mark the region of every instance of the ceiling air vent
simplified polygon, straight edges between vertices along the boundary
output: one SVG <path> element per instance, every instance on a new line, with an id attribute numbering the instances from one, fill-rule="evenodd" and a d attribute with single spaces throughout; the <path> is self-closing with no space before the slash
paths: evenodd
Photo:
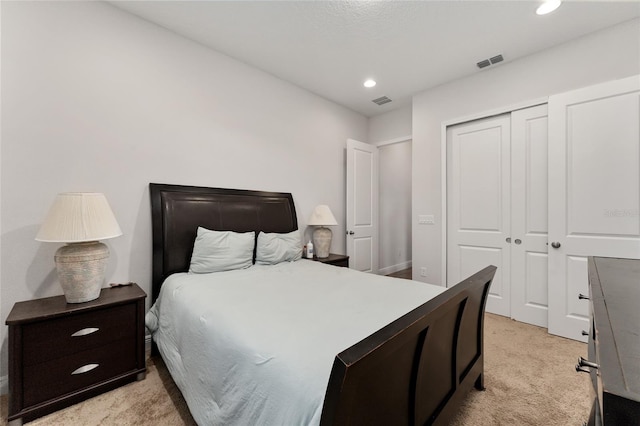
<path id="1" fill-rule="evenodd" d="M 502 55 L 498 55 L 489 59 L 491 63 L 491 64 L 495 64 L 503 61 L 504 60 Z"/>
<path id="2" fill-rule="evenodd" d="M 481 69 L 491 65 L 490 61 L 487 59 L 484 60 L 477 63 L 478 68 L 480 68 Z"/>
<path id="3" fill-rule="evenodd" d="M 489 59 L 485 59 L 479 62 L 476 63 L 477 67 L 481 69 L 489 66 L 503 61 L 504 59 L 501 53 Z"/>
<path id="4" fill-rule="evenodd" d="M 372 102 L 376 103 L 378 105 L 382 105 L 391 102 L 392 100 L 386 96 L 383 96 L 372 100 Z"/>

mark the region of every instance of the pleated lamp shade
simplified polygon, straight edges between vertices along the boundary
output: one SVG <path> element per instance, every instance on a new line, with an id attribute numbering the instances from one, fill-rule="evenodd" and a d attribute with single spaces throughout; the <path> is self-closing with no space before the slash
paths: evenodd
<path id="1" fill-rule="evenodd" d="M 59 280 L 68 303 L 80 303 L 90 301 L 99 297 L 105 274 L 109 255 L 109 248 L 98 240 L 113 238 L 123 234 L 104 195 L 100 193 L 62 193 L 57 196 L 36 237 L 37 241 L 69 243 L 56 251 L 55 259 Z"/>
<path id="2" fill-rule="evenodd" d="M 122 232 L 104 194 L 100 193 L 62 193 L 57 196 L 36 237 L 36 241 L 51 242 L 62 242 L 66 243 L 94 241 L 112 238 L 122 235 Z"/>

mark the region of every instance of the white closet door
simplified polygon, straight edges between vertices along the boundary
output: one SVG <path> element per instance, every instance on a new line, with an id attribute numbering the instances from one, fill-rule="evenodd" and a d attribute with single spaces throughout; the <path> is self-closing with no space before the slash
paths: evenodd
<path id="1" fill-rule="evenodd" d="M 547 328 L 548 306 L 548 263 L 547 246 L 548 226 L 547 222 L 548 210 L 548 131 L 547 104 L 515 111 L 511 115 L 512 132 L 511 137 L 511 256 L 511 317 L 517 320 Z"/>
<path id="2" fill-rule="evenodd" d="M 550 97 L 549 104 L 549 333 L 585 341 L 580 331 L 588 329 L 589 303 L 578 298 L 579 293 L 588 294 L 587 273 L 587 256 L 640 258 L 640 75 Z"/>
<path id="3" fill-rule="evenodd" d="M 488 312 L 510 316 L 509 276 L 510 272 L 509 245 L 508 241 L 510 225 L 510 121 L 509 114 L 457 125 L 447 129 L 447 207 L 448 211 L 447 242 L 447 285 L 451 286 L 490 264 L 497 266 L 498 272 L 491 286 L 486 308 Z"/>

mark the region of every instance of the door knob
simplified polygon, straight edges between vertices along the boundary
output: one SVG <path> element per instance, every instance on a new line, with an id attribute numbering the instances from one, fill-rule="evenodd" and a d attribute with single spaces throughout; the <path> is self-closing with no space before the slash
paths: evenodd
<path id="1" fill-rule="evenodd" d="M 553 242 L 552 241 L 551 246 L 556 249 L 559 248 L 560 248 L 561 244 L 558 242 Z"/>
<path id="2" fill-rule="evenodd" d="M 354 235 L 354 231 L 348 231 L 347 234 L 350 235 Z"/>
<path id="3" fill-rule="evenodd" d="M 515 241 L 514 241 L 516 245 L 522 244 L 520 243 L 523 242 L 519 239 L 515 239 Z"/>
<path id="4" fill-rule="evenodd" d="M 511 237 L 507 237 L 506 240 L 507 243 L 511 243 Z"/>

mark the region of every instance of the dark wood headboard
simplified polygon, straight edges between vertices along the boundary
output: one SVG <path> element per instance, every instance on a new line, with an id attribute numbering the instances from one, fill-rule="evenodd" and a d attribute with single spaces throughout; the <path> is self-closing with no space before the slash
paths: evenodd
<path id="1" fill-rule="evenodd" d="M 151 201 L 153 254 L 152 259 L 152 302 L 157 299 L 162 283 L 172 273 L 188 271 L 191 254 L 198 226 L 213 230 L 243 232 L 256 231 L 286 233 L 298 229 L 296 211 L 291 193 L 284 193 L 187 186 L 150 183 L 150 197 Z"/>

